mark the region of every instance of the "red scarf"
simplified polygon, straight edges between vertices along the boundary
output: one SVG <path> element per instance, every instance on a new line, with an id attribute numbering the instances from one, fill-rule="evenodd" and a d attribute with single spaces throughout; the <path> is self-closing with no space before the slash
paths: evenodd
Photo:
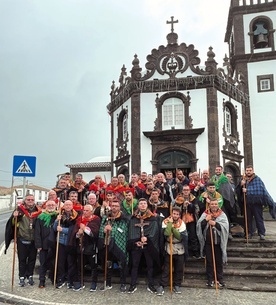
<path id="1" fill-rule="evenodd" d="M 220 209 L 219 209 L 215 212 L 211 212 L 209 209 L 204 212 L 207 214 L 211 214 L 213 218 L 217 218 L 218 217 L 222 214 L 222 210 Z"/>
<path id="2" fill-rule="evenodd" d="M 85 224 L 83 225 L 87 226 L 87 223 L 94 219 L 98 217 L 99 216 L 93 215 L 92 215 L 88 218 L 83 217 L 83 216 L 78 218 L 77 221 L 78 226 L 80 226 L 80 224 Z"/>
<path id="3" fill-rule="evenodd" d="M 42 211 L 40 207 L 36 206 L 36 211 L 34 211 L 30 213 L 29 210 L 28 211 L 24 205 L 20 205 L 19 207 L 25 215 L 26 217 L 31 218 L 35 218 L 40 214 L 41 214 Z"/>

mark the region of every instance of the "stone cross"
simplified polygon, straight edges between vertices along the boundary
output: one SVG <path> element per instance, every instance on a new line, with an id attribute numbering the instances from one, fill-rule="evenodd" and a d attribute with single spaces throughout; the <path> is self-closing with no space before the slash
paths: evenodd
<path id="1" fill-rule="evenodd" d="M 174 16 L 171 16 L 171 21 L 166 21 L 166 24 L 171 24 L 171 31 L 173 34 L 174 31 L 173 23 L 174 25 L 174 23 L 178 23 L 178 20 L 174 20 L 176 21 L 172 20 L 174 19 Z"/>

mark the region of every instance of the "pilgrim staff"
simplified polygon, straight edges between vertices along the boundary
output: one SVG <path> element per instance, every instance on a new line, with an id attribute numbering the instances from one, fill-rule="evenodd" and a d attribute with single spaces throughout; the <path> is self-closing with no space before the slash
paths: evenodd
<path id="1" fill-rule="evenodd" d="M 110 241 L 110 231 L 108 230 L 106 230 L 105 235 L 105 258 L 104 275 L 104 291 L 106 290 L 107 278 L 108 261 L 108 248 Z M 111 222 L 109 218 L 109 215 L 107 215 L 107 225 L 111 225 Z"/>
<path id="2" fill-rule="evenodd" d="M 247 207 L 246 196 L 246 192 L 243 191 L 243 195 L 244 206 L 244 210 L 245 224 L 246 239 L 247 245 L 248 243 L 248 230 L 247 215 Z M 246 180 L 245 176 L 245 172 L 243 175 L 243 180 L 246 181 L 245 178 Z M 246 188 L 246 184 L 243 185 L 243 190 Z"/>
<path id="3" fill-rule="evenodd" d="M 17 224 L 18 216 L 15 216 L 14 219 L 14 243 L 13 254 L 12 271 L 12 279 L 11 290 L 13 291 L 14 284 L 14 280 L 15 264 L 15 257 L 17 242 Z"/>
<path id="4" fill-rule="evenodd" d="M 56 244 L 56 252 L 55 259 L 54 276 L 54 287 L 56 287 L 56 279 L 57 271 L 58 259 L 59 245 L 60 231 L 57 231 Z M 59 213 L 59 217 L 61 214 L 61 204 L 60 199 L 58 205 Z M 60 217 L 58 221 L 58 226 L 60 226 L 60 221 L 61 223 Z"/>
<path id="5" fill-rule="evenodd" d="M 81 263 L 80 261 L 81 265 L 81 287 L 84 287 L 84 272 L 83 268 L 84 270 L 83 257 L 83 236 L 84 235 L 80 236 L 80 259 Z"/>
<path id="6" fill-rule="evenodd" d="M 173 287 L 173 232 L 171 232 L 170 237 L 170 289 L 171 295 L 172 297 Z M 172 218 L 172 205 L 170 205 L 170 215 Z"/>
<path id="7" fill-rule="evenodd" d="M 218 294 L 218 285 L 217 280 L 216 265 L 216 261 L 214 248 L 213 233 L 213 227 L 210 223 L 210 235 L 211 241 L 212 257 L 213 263 L 214 277 L 216 290 L 216 294 Z"/>

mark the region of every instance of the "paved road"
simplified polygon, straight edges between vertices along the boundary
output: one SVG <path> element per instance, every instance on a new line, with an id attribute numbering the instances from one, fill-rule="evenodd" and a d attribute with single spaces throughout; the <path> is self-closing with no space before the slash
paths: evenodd
<path id="1" fill-rule="evenodd" d="M 6 223 L 12 212 L 13 211 L 10 211 L 6 212 L 1 212 L 0 215 L 0 245 L 4 240 L 5 229 Z"/>

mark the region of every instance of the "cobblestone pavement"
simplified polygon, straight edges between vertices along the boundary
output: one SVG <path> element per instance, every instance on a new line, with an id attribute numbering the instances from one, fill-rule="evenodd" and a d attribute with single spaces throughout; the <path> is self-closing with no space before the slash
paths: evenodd
<path id="1" fill-rule="evenodd" d="M 218 292 L 213 288 L 208 289 L 182 288 L 182 294 L 170 294 L 169 289 L 165 287 L 165 294 L 162 296 L 158 296 L 147 291 L 145 284 L 137 285 L 137 291 L 133 294 L 123 294 L 119 292 L 119 285 L 115 284 L 112 289 L 105 292 L 98 291 L 92 292 L 89 291 L 89 282 L 86 289 L 77 292 L 67 289 L 65 285 L 62 289 L 55 289 L 48 281 L 45 289 L 41 289 L 37 288 L 38 278 L 37 274 L 35 277 L 36 285 L 32 286 L 20 287 L 17 286 L 18 282 L 17 275 L 15 279 L 13 291 L 11 289 L 11 250 L 9 255 L 1 255 L 0 259 L 1 265 L 0 294 L 0 301 L 5 303 L 16 304 L 54 304 L 58 305 L 65 304 L 69 305 L 72 304 L 121 304 L 156 304 L 197 304 L 220 304 L 224 305 L 229 304 L 233 305 L 238 304 L 249 305 L 254 304 L 275 304 L 275 293 L 237 291 L 225 289 L 219 289 Z"/>
<path id="2" fill-rule="evenodd" d="M 182 288 L 182 294 L 170 294 L 169 289 L 165 287 L 165 293 L 162 297 L 152 294 L 146 290 L 145 282 L 141 281 L 137 286 L 137 290 L 134 294 L 120 293 L 118 284 L 114 284 L 112 289 L 105 292 L 98 291 L 92 292 L 89 291 L 90 284 L 88 283 L 86 289 L 77 292 L 67 289 L 65 285 L 62 289 L 55 289 L 50 282 L 46 282 L 46 289 L 40 289 L 37 287 L 38 281 L 38 275 L 33 276 L 36 282 L 35 286 L 18 287 L 17 266 L 17 261 L 15 268 L 15 278 L 13 292 L 11 286 L 12 260 L 12 253 L 13 245 L 11 245 L 7 255 L 3 255 L 3 246 L 0 252 L 0 264 L 1 268 L 0 279 L 0 302 L 12 304 L 45 304 L 68 305 L 75 304 L 79 305 L 84 304 L 111 304 L 134 304 L 141 305 L 146 303 L 159 305 L 162 304 L 202 304 L 206 305 L 211 304 L 220 304 L 224 305 L 229 304 L 255 305 L 262 304 L 270 305 L 275 304 L 275 293 L 271 292 L 263 292 L 241 291 L 231 290 L 226 288 L 220 289 L 216 292 L 215 288 L 205 289 L 207 288 Z"/>

